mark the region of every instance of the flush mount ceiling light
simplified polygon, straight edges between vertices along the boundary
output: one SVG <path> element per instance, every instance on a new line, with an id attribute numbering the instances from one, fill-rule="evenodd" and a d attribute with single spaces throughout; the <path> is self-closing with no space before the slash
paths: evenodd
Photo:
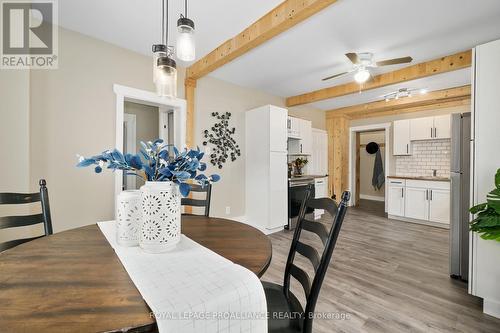
<path id="1" fill-rule="evenodd" d="M 400 98 L 412 97 L 414 93 L 418 92 L 420 94 L 425 94 L 429 91 L 425 88 L 420 89 L 408 88 L 401 88 L 398 90 L 382 96 L 381 97 L 385 99 L 386 103 L 387 102 L 391 100 L 397 100 Z"/>
<path id="2" fill-rule="evenodd" d="M 156 44 L 152 46 L 153 56 L 153 80 L 155 84 L 157 93 L 159 96 L 166 97 L 176 97 L 177 91 L 177 74 L 176 63 L 173 57 L 173 48 L 168 45 L 168 0 L 162 0 L 162 25 L 161 29 L 162 39 L 162 44 Z"/>
<path id="3" fill-rule="evenodd" d="M 185 0 L 185 13 L 180 15 L 180 17 L 177 23 L 178 32 L 176 44 L 176 54 L 178 59 L 187 62 L 193 61 L 195 58 L 195 26 L 193 21 L 188 18 L 187 9 L 187 0 Z"/>

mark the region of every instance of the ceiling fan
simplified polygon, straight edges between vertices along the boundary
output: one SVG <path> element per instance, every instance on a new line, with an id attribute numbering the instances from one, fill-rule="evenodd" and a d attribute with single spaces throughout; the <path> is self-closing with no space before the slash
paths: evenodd
<path id="1" fill-rule="evenodd" d="M 384 95 L 380 96 L 382 98 L 387 102 L 391 100 L 397 100 L 401 98 L 410 97 L 412 97 L 414 93 L 418 92 L 418 93 L 422 95 L 427 93 L 429 89 L 425 88 L 419 88 L 421 89 L 413 88 L 401 88 L 397 90 Z"/>
<path id="2" fill-rule="evenodd" d="M 345 53 L 346 57 L 352 62 L 353 68 L 349 71 L 333 75 L 322 79 L 324 81 L 339 77 L 350 73 L 357 72 L 354 76 L 355 81 L 361 84 L 366 82 L 372 76 L 368 68 L 373 68 L 398 64 L 409 63 L 413 60 L 410 56 L 399 58 L 390 59 L 379 61 L 373 61 L 373 53 L 364 52 L 362 53 Z"/>

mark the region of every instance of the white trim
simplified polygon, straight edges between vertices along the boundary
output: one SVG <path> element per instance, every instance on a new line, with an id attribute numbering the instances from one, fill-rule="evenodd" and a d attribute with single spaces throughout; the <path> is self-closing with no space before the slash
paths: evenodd
<path id="1" fill-rule="evenodd" d="M 187 104 L 186 100 L 178 98 L 160 97 L 156 93 L 120 85 L 114 83 L 113 90 L 116 95 L 116 121 L 115 128 L 116 132 L 115 141 L 115 146 L 118 150 L 123 151 L 123 135 L 124 105 L 125 101 L 133 102 L 146 105 L 159 107 L 159 110 L 170 109 L 174 110 L 174 144 L 179 148 L 184 148 L 186 145 L 186 112 Z M 123 181 L 122 171 L 117 170 L 115 173 L 115 198 L 122 191 Z"/>
<path id="2" fill-rule="evenodd" d="M 123 153 L 131 153 L 135 154 L 137 150 L 136 145 L 137 136 L 136 133 L 136 114 L 130 114 L 124 113 L 124 122 L 126 129 L 126 141 L 127 151 L 124 149 Z M 125 175 L 125 180 L 127 184 L 126 187 L 129 190 L 136 190 L 136 177 L 128 176 L 127 178 Z"/>
<path id="3" fill-rule="evenodd" d="M 500 302 L 499 302 L 495 300 L 484 298 L 483 301 L 483 312 L 488 315 L 490 315 L 497 318 L 500 318 Z"/>
<path id="4" fill-rule="evenodd" d="M 374 196 L 370 195 L 360 194 L 360 199 L 362 199 L 376 201 L 384 202 L 385 201 L 385 197 L 383 196 Z"/>
<path id="5" fill-rule="evenodd" d="M 355 139 L 355 134 L 358 132 L 362 132 L 374 130 L 385 130 L 385 170 L 386 182 L 387 178 L 388 170 L 390 170 L 390 155 L 392 150 L 391 147 L 390 134 L 391 124 L 390 122 L 384 123 L 368 125 L 362 126 L 350 127 L 349 144 L 349 190 L 351 193 L 351 200 L 350 205 L 354 202 L 356 194 L 354 185 L 356 180 L 354 178 L 356 173 L 355 168 L 356 166 L 354 162 L 355 151 L 356 147 L 354 147 Z M 385 191 L 385 212 L 387 212 L 388 204 L 387 195 L 388 197 L 388 191 Z"/>
<path id="6" fill-rule="evenodd" d="M 397 220 L 399 221 L 412 223 L 430 226 L 445 229 L 449 229 L 449 224 L 442 223 L 429 221 L 416 219 L 401 216 L 389 215 L 388 214 L 388 219 Z"/>

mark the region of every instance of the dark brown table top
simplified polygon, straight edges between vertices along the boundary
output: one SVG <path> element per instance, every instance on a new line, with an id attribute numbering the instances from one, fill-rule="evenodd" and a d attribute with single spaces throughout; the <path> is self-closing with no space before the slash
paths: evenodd
<path id="1" fill-rule="evenodd" d="M 154 319 L 150 315 L 150 311 L 111 247 L 96 225 L 90 225 L 41 238 L 0 253 L 0 332 L 66 332 L 153 332 L 157 329 Z M 261 232 L 254 228 L 244 224 L 224 219 L 209 218 L 198 216 L 182 216 L 182 233 L 202 245 L 228 259 L 249 269 L 260 277 L 270 264 L 272 249 L 269 239 Z"/>

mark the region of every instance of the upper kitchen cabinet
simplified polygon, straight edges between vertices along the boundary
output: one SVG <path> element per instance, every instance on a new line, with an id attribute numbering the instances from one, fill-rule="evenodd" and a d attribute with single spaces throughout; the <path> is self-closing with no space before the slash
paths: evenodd
<path id="1" fill-rule="evenodd" d="M 411 155 L 410 127 L 410 120 L 397 120 L 399 121 L 394 121 L 393 126 L 393 155 Z"/>
<path id="2" fill-rule="evenodd" d="M 293 138 L 300 139 L 300 119 L 298 118 L 292 117 L 288 117 L 287 122 L 287 126 L 288 136 L 289 138 Z"/>
<path id="3" fill-rule="evenodd" d="M 410 119 L 410 131 L 411 135 L 410 137 L 412 141 L 421 140 L 443 139 L 447 139 L 451 137 L 451 125 L 450 127 L 451 115 L 443 115 L 445 116 L 428 117 L 424 118 Z"/>
<path id="4" fill-rule="evenodd" d="M 287 131 L 284 126 L 287 121 L 287 110 L 271 105 L 269 113 L 270 139 L 269 143 L 271 151 L 282 152 L 287 152 Z"/>
<path id="5" fill-rule="evenodd" d="M 427 140 L 432 138 L 434 129 L 434 117 L 428 117 L 424 118 L 410 119 L 410 128 L 411 134 L 410 136 L 411 140 Z"/>
<path id="6" fill-rule="evenodd" d="M 444 115 L 442 116 L 438 116 L 434 117 L 434 139 L 447 139 L 451 138 L 451 115 Z"/>
<path id="7" fill-rule="evenodd" d="M 301 139 L 300 146 L 301 144 L 300 150 L 302 154 L 308 154 L 308 155 L 312 154 L 312 122 L 310 121 L 300 119 L 300 126 L 299 124 L 300 131 L 300 135 Z"/>

